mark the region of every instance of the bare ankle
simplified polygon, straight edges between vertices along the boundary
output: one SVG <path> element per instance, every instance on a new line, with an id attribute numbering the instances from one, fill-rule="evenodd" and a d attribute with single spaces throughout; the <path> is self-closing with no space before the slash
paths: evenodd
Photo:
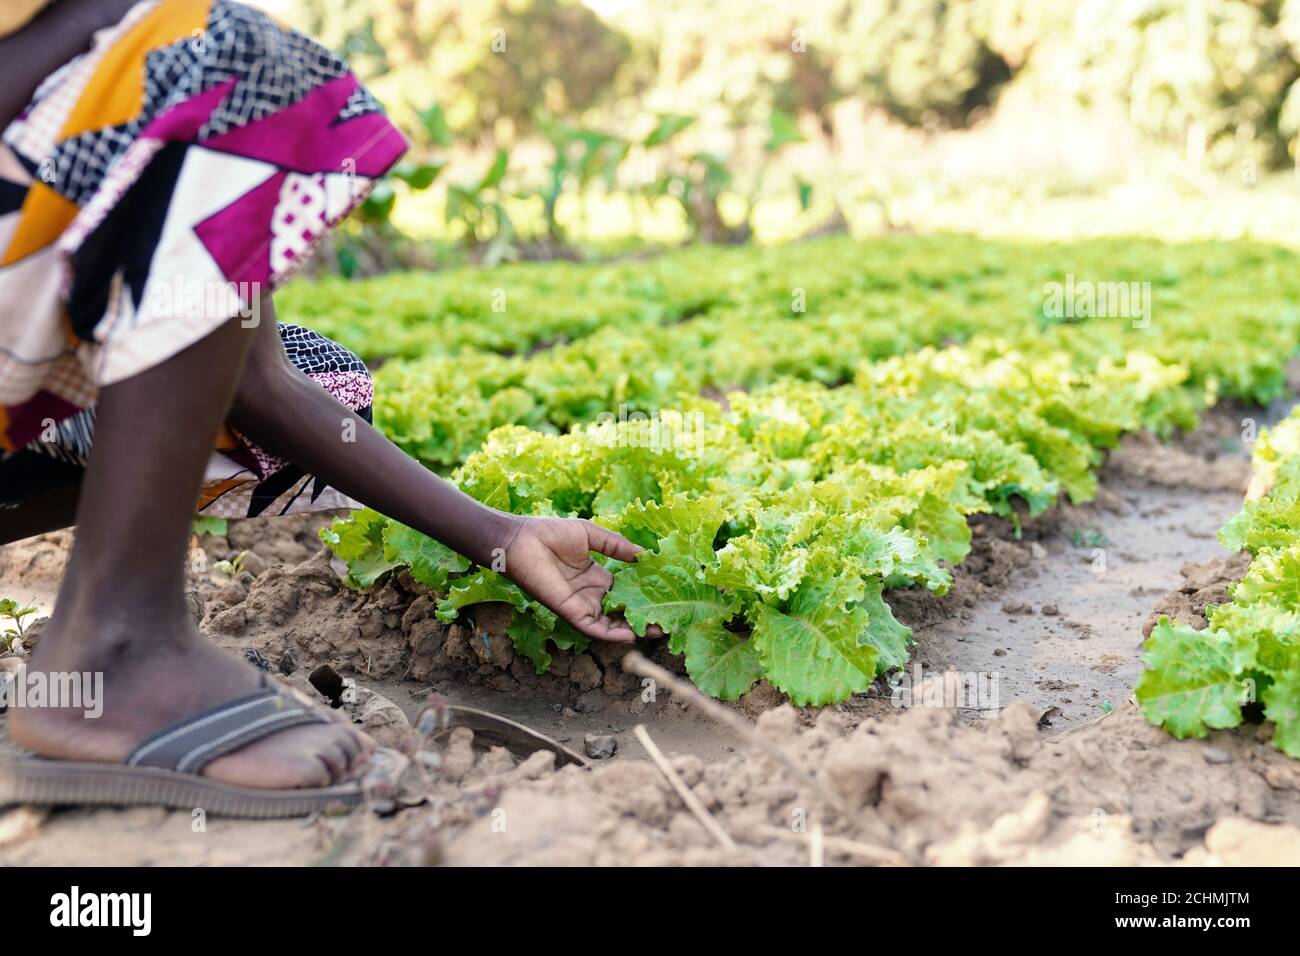
<path id="1" fill-rule="evenodd" d="M 32 665 L 39 668 L 104 670 L 136 664 L 170 651 L 187 651 L 202 639 L 187 613 L 125 615 L 109 612 L 94 616 L 75 613 L 60 614 L 57 610 L 43 631 L 32 660 Z"/>

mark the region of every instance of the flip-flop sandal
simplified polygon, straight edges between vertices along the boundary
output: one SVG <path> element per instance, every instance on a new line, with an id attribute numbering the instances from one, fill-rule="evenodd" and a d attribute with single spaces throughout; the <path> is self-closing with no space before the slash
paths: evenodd
<path id="1" fill-rule="evenodd" d="M 260 690 L 166 726 L 141 742 L 122 764 L 70 761 L 27 755 L 0 761 L 0 804 L 117 807 L 146 805 L 186 810 L 203 809 L 208 815 L 257 819 L 288 818 L 353 807 L 362 802 L 365 793 L 360 781 L 350 781 L 322 788 L 262 789 L 234 785 L 199 776 L 213 760 L 291 727 L 329 722 L 327 717 L 264 679 Z"/>

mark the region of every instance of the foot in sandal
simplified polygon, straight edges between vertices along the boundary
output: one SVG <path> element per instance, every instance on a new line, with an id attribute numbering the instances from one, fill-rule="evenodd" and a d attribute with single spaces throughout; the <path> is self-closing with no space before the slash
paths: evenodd
<path id="1" fill-rule="evenodd" d="M 123 764 L 154 735 L 193 715 L 208 713 L 232 702 L 243 702 L 243 713 L 229 715 L 222 728 L 228 733 L 244 715 L 254 721 L 264 716 L 252 698 L 265 690 L 260 672 L 218 649 L 190 627 L 170 641 L 134 641 L 65 625 L 64 633 L 45 633 L 28 669 L 30 673 L 103 673 L 103 715 L 93 719 L 77 709 L 20 706 L 9 711 L 13 742 L 33 754 L 62 760 Z M 207 747 L 178 769 L 241 787 L 272 789 L 321 788 L 356 777 L 372 749 L 369 740 L 346 724 L 324 718 L 294 701 L 265 724 L 271 733 L 210 760 L 212 753 L 236 740 L 213 746 L 214 740 L 195 738 L 186 750 L 157 746 L 132 760 L 136 765 L 159 766 L 158 756 L 173 755 L 180 759 L 193 750 Z"/>
<path id="2" fill-rule="evenodd" d="M 590 552 L 630 561 L 640 549 L 614 534 L 584 522 L 511 516 L 475 500 L 406 455 L 369 424 L 374 389 L 362 362 L 307 330 L 278 326 L 271 295 L 397 161 L 407 144 L 344 64 L 322 47 L 234 0 L 189 4 L 126 0 L 59 0 L 15 34 L 0 37 L 7 84 L 0 91 L 0 126 L 21 115 L 22 126 L 0 142 L 0 180 L 14 227 L 0 250 L 24 267 L 0 272 L 0 348 L 24 373 L 0 385 L 0 543 L 75 524 L 76 533 L 64 580 L 31 666 L 35 671 L 102 673 L 105 710 L 97 720 L 66 710 L 15 708 L 10 721 L 14 740 L 37 756 L 0 762 L 0 802 L 155 803 L 260 816 L 306 814 L 338 796 L 360 800 L 355 775 L 368 747 L 356 733 L 260 683 L 261 676 L 203 641 L 184 603 L 186 554 L 194 513 L 240 518 L 365 504 L 488 568 L 504 557 L 507 576 L 590 638 L 630 642 L 633 632 L 601 607 L 611 577 Z M 234 83 L 228 98 L 144 96 L 134 107 L 128 135 L 101 136 L 90 145 L 67 143 L 67 110 L 95 130 L 123 108 L 122 83 L 131 77 L 152 79 L 156 64 L 193 79 L 187 90 Z M 98 70 L 59 69 L 90 45 Z M 200 309 L 151 293 L 181 284 Z M 31 175 L 52 156 L 61 157 L 49 178 Z M 284 90 L 267 91 L 268 77 L 292 81 Z M 79 162 L 89 148 L 99 161 Z"/>

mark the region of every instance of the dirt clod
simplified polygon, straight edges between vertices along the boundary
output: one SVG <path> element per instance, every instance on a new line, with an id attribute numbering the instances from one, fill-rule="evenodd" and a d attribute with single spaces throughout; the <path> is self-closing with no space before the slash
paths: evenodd
<path id="1" fill-rule="evenodd" d="M 584 751 L 589 758 L 600 760 L 608 759 L 614 755 L 617 749 L 617 741 L 614 737 L 606 735 L 586 734 L 584 738 Z"/>
<path id="2" fill-rule="evenodd" d="M 1186 562 L 1179 570 L 1184 580 L 1180 587 L 1161 596 L 1143 626 L 1142 635 L 1147 638 L 1163 616 L 1172 621 L 1199 630 L 1207 627 L 1206 606 L 1227 603 L 1230 599 L 1230 586 L 1244 576 L 1250 564 L 1250 553 L 1244 551 L 1227 557 L 1198 562 Z"/>

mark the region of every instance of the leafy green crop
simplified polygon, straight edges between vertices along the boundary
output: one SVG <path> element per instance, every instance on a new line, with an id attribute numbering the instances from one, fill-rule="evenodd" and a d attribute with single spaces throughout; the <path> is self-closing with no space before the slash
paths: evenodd
<path id="1" fill-rule="evenodd" d="M 1190 423 L 1205 395 L 1188 384 L 1186 370 L 1134 354 L 1127 365 L 1109 363 L 1089 373 L 1073 371 L 1070 356 L 981 338 L 965 348 L 929 349 L 862 367 L 851 384 L 838 388 L 790 380 L 731 398 L 730 409 L 684 393 L 674 411 L 652 419 L 592 423 L 559 435 L 503 425 L 452 476 L 463 489 L 486 503 L 518 513 L 590 516 L 650 549 L 634 565 L 618 566 L 607 606 L 623 611 L 638 634 L 654 623 L 670 635 L 670 650 L 685 655 L 688 672 L 707 693 L 733 699 L 764 676 L 802 705 L 828 703 L 866 689 L 878 675 L 907 661 L 910 632 L 895 620 L 881 594 L 889 587 L 917 584 L 942 592 L 951 580 L 944 564 L 959 562 L 970 548 L 966 515 L 986 511 L 1011 517 L 1046 510 L 1066 488 L 1079 500 L 1091 495 L 1099 444 L 1126 430 Z M 507 601 L 517 609 L 511 636 L 540 669 L 548 665 L 544 635 L 556 627 L 552 615 L 542 617 L 540 631 L 527 628 L 529 602 L 503 579 L 478 570 L 463 576 L 439 562 L 439 575 L 424 580 L 439 588 L 444 569 L 450 576 L 452 597 L 439 608 L 445 620 L 461 607 L 484 600 Z M 403 564 L 417 569 L 425 559 L 419 536 L 384 528 L 375 540 L 371 514 L 364 514 L 356 527 L 343 522 L 328 534 L 336 552 L 350 560 L 359 584 L 371 579 L 375 569 Z"/>
<path id="2" fill-rule="evenodd" d="M 1300 409 L 1298 405 L 1286 420 L 1260 436 L 1255 453 L 1255 470 L 1274 482 L 1270 495 L 1247 503 L 1220 531 L 1220 540 L 1232 550 L 1248 549 L 1254 557 L 1246 577 L 1233 587 L 1231 603 L 1208 609 L 1208 628 L 1202 632 L 1163 619 L 1147 641 L 1146 669 L 1135 692 L 1147 718 L 1179 737 L 1204 737 L 1209 730 L 1238 726 L 1243 720 L 1242 706 L 1262 703 L 1264 717 L 1274 723 L 1273 744 L 1291 756 L 1300 758 Z"/>
<path id="3" fill-rule="evenodd" d="M 1169 246 L 1132 240 L 1026 247 L 955 237 L 907 238 L 866 243 L 835 239 L 782 249 L 695 250 L 636 264 L 518 266 L 485 274 L 376 279 L 369 290 L 402 289 L 406 305 L 376 323 L 370 353 L 409 356 L 386 363 L 377 376 L 376 421 L 397 443 L 483 502 L 519 514 L 587 516 L 649 549 L 633 565 L 607 562 L 616 579 L 606 607 L 623 612 L 638 634 L 656 624 L 702 690 L 730 700 L 764 677 L 803 705 L 842 700 L 908 660 L 911 635 L 887 607 L 888 589 L 918 585 L 941 593 L 971 545 L 967 516 L 984 511 L 1018 521 L 1051 507 L 1063 493 L 1078 502 L 1092 497 L 1103 452 L 1128 431 L 1192 428 L 1201 409 L 1224 394 L 1260 401 L 1281 393 L 1286 360 L 1300 341 L 1300 315 L 1284 306 L 1300 289 L 1293 255 L 1248 244 Z M 550 665 L 550 647 L 581 648 L 586 642 L 498 575 L 469 565 L 369 511 L 324 533 L 359 587 L 400 566 L 445 595 L 438 614 L 447 621 L 475 603 L 500 600 L 515 608 L 509 636 L 540 671 Z M 1117 281 L 1152 281 L 1152 320 L 1147 328 L 1122 317 L 1064 321 L 1043 314 L 1042 287 L 1069 271 Z M 1241 662 L 1232 655 L 1169 679 L 1167 707 L 1188 726 L 1187 696 Z M 484 311 L 489 282 L 538 307 L 499 319 Z M 526 355 L 496 353 L 547 342 L 559 330 L 573 341 Z M 473 306 L 458 316 L 427 314 L 462 293 Z M 1222 700 L 1209 721 L 1232 719 Z"/>
<path id="4" fill-rule="evenodd" d="M 193 520 L 192 533 L 199 536 L 208 535 L 224 536 L 228 529 L 228 521 L 224 518 L 202 515 L 196 515 Z"/>
<path id="5" fill-rule="evenodd" d="M 367 359 L 387 359 L 377 373 L 376 423 L 404 449 L 435 469 L 453 468 L 479 447 L 492 429 L 509 423 L 554 432 L 601 417 L 674 407 L 681 392 L 753 390 L 787 377 L 834 385 L 851 379 L 861 364 L 981 336 L 1053 350 L 1078 371 L 1095 371 L 1107 364 L 1136 375 L 1133 352 L 1181 369 L 1213 392 L 1263 402 L 1279 396 L 1300 313 L 1287 304 L 1300 298 L 1300 273 L 1292 254 L 1250 244 L 1173 246 L 1138 240 L 1036 245 L 997 243 L 963 237 L 903 237 L 866 243 L 831 239 L 775 249 L 691 249 L 655 260 L 594 266 L 565 263 L 514 265 L 492 270 L 386 276 L 354 284 L 335 280 L 289 286 L 276 299 L 282 315 L 337 338 Z M 1124 319 L 1060 320 L 1044 316 L 1044 285 L 1071 273 L 1103 280 L 1151 282 L 1152 322 L 1143 329 Z M 1079 475 L 1092 450 L 1051 431 L 1026 438 L 1035 451 L 1079 459 L 1069 469 Z M 1119 435 L 1122 409 L 1112 409 L 1089 442 L 1104 447 Z M 1176 390 L 1155 388 L 1143 402 L 1184 401 Z M 1069 426 L 1074 406 L 1062 402 L 1050 423 Z M 998 417 L 1004 409 L 990 403 L 983 414 Z M 1093 401 L 1114 404 L 1103 392 Z"/>

